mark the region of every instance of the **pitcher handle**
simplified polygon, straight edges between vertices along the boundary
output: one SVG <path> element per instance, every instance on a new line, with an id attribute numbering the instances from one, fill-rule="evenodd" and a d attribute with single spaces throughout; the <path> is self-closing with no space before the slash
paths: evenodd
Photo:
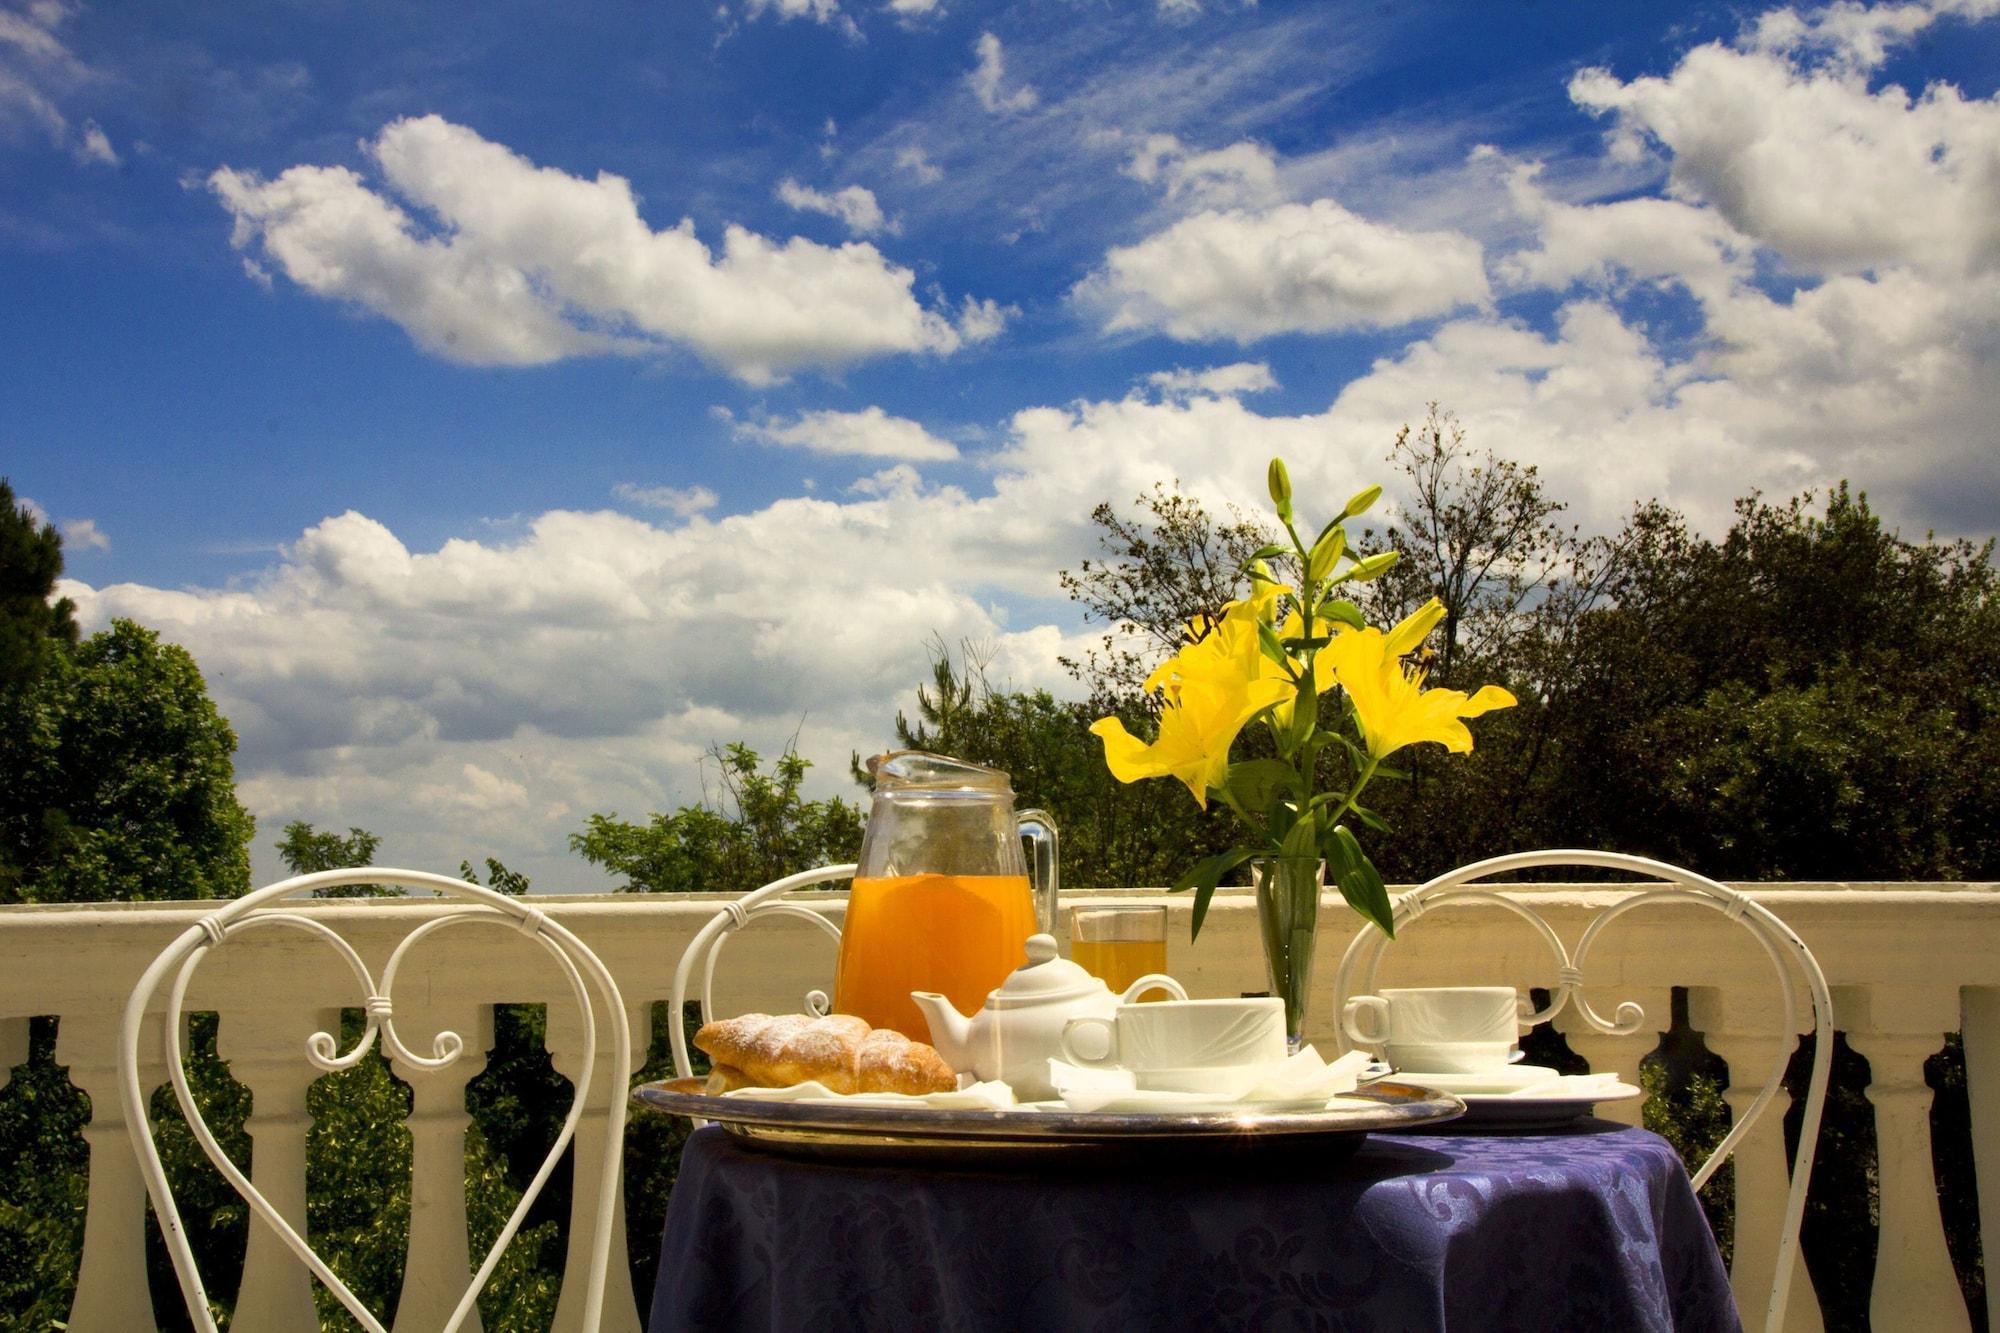
<path id="1" fill-rule="evenodd" d="M 1046 812 L 1038 809 L 1020 811 L 1016 819 L 1018 834 L 1032 849 L 1028 867 L 1039 933 L 1050 934 L 1056 933 L 1056 912 L 1059 887 L 1059 838 L 1053 818 Z"/>

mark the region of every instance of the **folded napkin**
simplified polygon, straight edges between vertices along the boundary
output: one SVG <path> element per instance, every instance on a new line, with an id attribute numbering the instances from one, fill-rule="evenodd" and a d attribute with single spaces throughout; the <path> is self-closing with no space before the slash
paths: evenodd
<path id="1" fill-rule="evenodd" d="M 1322 1103 L 1355 1090 L 1360 1076 L 1368 1067 L 1371 1059 L 1363 1052 L 1349 1052 L 1329 1064 L 1309 1045 L 1285 1060 L 1254 1066 L 1233 1067 L 1219 1073 L 1217 1089 L 1204 1091 L 1162 1091 L 1139 1089 L 1134 1072 L 1116 1068 L 1079 1067 L 1053 1058 L 1049 1063 L 1051 1081 L 1066 1108 L 1074 1111 L 1146 1113 L 1273 1105 L 1295 1106 Z"/>
<path id="2" fill-rule="evenodd" d="M 784 1102 L 827 1103 L 851 1106 L 928 1107 L 939 1109 L 1000 1110 L 1014 1107 L 1018 1103 L 1011 1088 L 1003 1082 L 994 1081 L 973 1083 L 957 1090 L 920 1095 L 879 1092 L 840 1095 L 816 1080 L 782 1088 L 743 1088 L 724 1093 L 725 1097 Z"/>

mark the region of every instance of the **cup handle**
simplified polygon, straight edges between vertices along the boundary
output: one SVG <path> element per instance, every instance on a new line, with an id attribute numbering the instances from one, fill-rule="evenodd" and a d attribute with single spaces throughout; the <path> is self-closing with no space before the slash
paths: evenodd
<path id="1" fill-rule="evenodd" d="M 1074 1065 L 1092 1067 L 1114 1063 L 1117 1051 L 1117 1028 L 1113 1020 L 1096 1017 L 1082 1017 L 1069 1020 L 1063 1028 L 1060 1044 L 1064 1058 Z M 1078 1049 L 1077 1036 L 1092 1032 L 1102 1033 L 1099 1037 L 1082 1036 L 1086 1049 Z M 1097 1050 L 1097 1055 L 1087 1054 L 1086 1050 Z"/>
<path id="2" fill-rule="evenodd" d="M 1147 992 L 1157 989 L 1165 991 L 1174 999 L 1183 1001 L 1189 998 L 1183 986 L 1176 979 L 1164 974 L 1148 974 L 1138 979 L 1125 989 L 1120 998 L 1120 1003 L 1132 1003 Z"/>
<path id="3" fill-rule="evenodd" d="M 1342 1026 L 1344 1033 L 1354 1042 L 1364 1045 L 1380 1045 L 1388 1040 L 1388 1002 L 1381 997 L 1365 995 L 1350 998 L 1343 1007 Z M 1374 1030 L 1361 1021 L 1364 1014 L 1373 1014 L 1379 1017 L 1379 1027 Z"/>

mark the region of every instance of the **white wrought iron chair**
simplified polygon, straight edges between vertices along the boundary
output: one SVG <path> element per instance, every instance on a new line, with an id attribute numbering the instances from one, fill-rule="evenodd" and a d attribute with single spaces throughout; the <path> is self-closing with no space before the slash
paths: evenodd
<path id="1" fill-rule="evenodd" d="M 141 1031 L 160 985 L 172 974 L 164 1021 L 164 1059 L 178 1103 L 199 1145 L 225 1179 L 310 1271 L 370 1333 L 387 1330 L 225 1154 L 196 1107 L 183 1066 L 180 1021 L 190 978 L 212 951 L 252 930 L 277 926 L 321 939 L 343 959 L 359 987 L 367 1024 L 354 1048 L 341 1055 L 335 1035 L 322 1031 L 311 1035 L 303 1055 L 312 1065 L 328 1073 L 356 1066 L 380 1037 L 384 1050 L 404 1065 L 423 1070 L 441 1070 L 459 1059 L 466 1042 L 449 1029 L 434 1035 L 431 1056 L 418 1055 L 396 1031 L 392 998 L 398 970 L 417 943 L 449 927 L 474 924 L 509 926 L 542 946 L 567 981 L 582 1014 L 583 1055 L 574 1098 L 557 1139 L 444 1326 L 447 1333 L 457 1330 L 573 1138 L 592 1088 L 599 1021 L 609 1022 L 616 1070 L 630 1068 L 630 1037 L 617 984 L 602 962 L 577 936 L 530 902 L 444 875 L 387 868 L 360 868 L 310 874 L 286 880 L 230 901 L 181 934 L 149 965 L 128 999 L 122 1022 L 119 1069 L 126 1125 L 194 1327 L 215 1333 L 208 1297 L 153 1139 L 139 1070 Z M 353 947 L 326 924 L 282 905 L 281 900 L 315 890 L 364 883 L 424 890 L 465 903 L 464 909 L 425 920 L 395 946 L 378 982 Z M 627 1099 L 622 1080 L 613 1080 L 581 1326 L 592 1331 L 600 1325 L 617 1195 Z"/>
<path id="2" fill-rule="evenodd" d="M 668 1027 L 676 1076 L 691 1077 L 693 1072 L 684 1025 L 681 1019 L 693 971 L 699 965 L 702 969 L 699 1005 L 700 1020 L 706 1024 L 713 1017 L 713 985 L 718 959 L 729 936 L 759 917 L 787 916 L 811 921 L 838 943 L 842 932 L 826 916 L 805 905 L 783 901 L 785 894 L 814 885 L 851 878 L 858 867 L 851 863 L 816 868 L 777 880 L 726 904 L 694 936 L 677 965 L 673 981 Z M 805 996 L 805 1010 L 822 1016 L 830 1012 L 830 1000 L 825 992 L 815 989 Z"/>
<path id="3" fill-rule="evenodd" d="M 1524 1023 L 1545 1023 L 1570 1005 L 1589 1027 L 1605 1035 L 1626 1036 L 1639 1032 L 1647 1019 L 1641 1006 L 1622 1001 L 1610 1020 L 1597 1013 L 1583 994 L 1584 966 L 1591 948 L 1607 927 L 1633 909 L 1660 902 L 1693 902 L 1713 909 L 1748 929 L 1772 962 L 1783 1000 L 1783 1034 L 1798 1033 L 1798 990 L 1792 969 L 1804 977 L 1814 1020 L 1814 1052 L 1798 1147 L 1792 1168 L 1765 1328 L 1774 1333 L 1783 1327 L 1805 1201 L 1826 1096 L 1833 1036 L 1832 999 L 1823 971 L 1801 938 L 1773 913 L 1743 893 L 1682 868 L 1643 857 L 1587 850 L 1545 850 L 1494 857 L 1448 872 L 1394 899 L 1394 923 L 1398 931 L 1444 904 L 1477 902 L 1504 909 L 1532 925 L 1557 958 L 1556 979 L 1547 1006 L 1522 1018 Z M 1528 869 L 1586 867 L 1625 871 L 1653 882 L 1625 885 L 1635 892 L 1598 913 L 1582 933 L 1573 954 L 1540 915 L 1523 902 L 1479 886 L 1477 882 Z M 1691 1179 L 1698 1191 L 1744 1139 L 1780 1091 L 1792 1051 L 1789 1040 L 1783 1041 L 1758 1095 Z M 1379 964 L 1389 940 L 1373 924 L 1364 926 L 1348 946 L 1334 978 L 1336 1004 L 1352 993 L 1374 991 Z"/>

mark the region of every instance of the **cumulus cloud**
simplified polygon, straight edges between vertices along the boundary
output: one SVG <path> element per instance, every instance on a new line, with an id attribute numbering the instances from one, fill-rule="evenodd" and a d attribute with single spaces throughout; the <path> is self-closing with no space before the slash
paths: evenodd
<path id="1" fill-rule="evenodd" d="M 967 76 L 967 81 L 981 105 L 989 112 L 999 114 L 1022 112 L 1033 109 L 1039 102 L 1039 95 L 1031 85 L 1021 84 L 1010 92 L 1002 91 L 1005 77 L 1003 48 L 999 38 L 990 32 L 984 32 L 975 44 L 976 66 Z"/>
<path id="2" fill-rule="evenodd" d="M 691 517 L 715 507 L 719 501 L 717 494 L 707 486 L 676 487 L 667 485 L 642 485 L 630 482 L 620 482 L 612 490 L 616 497 L 646 508 L 661 510 L 683 518 Z"/>
<path id="3" fill-rule="evenodd" d="M 1200 212 L 1130 246 L 1111 249 L 1102 268 L 1079 284 L 1072 295 L 1085 308 L 1099 313 L 1105 332 L 1159 331 L 1180 340 L 1227 338 L 1243 343 L 1282 333 L 1391 328 L 1490 299 L 1481 246 L 1461 233 L 1407 231 L 1360 217 L 1329 198 L 1257 211 Z"/>
<path id="4" fill-rule="evenodd" d="M 829 193 L 804 186 L 787 177 L 780 183 L 777 194 L 781 201 L 795 210 L 819 213 L 837 219 L 853 234 L 859 236 L 873 235 L 886 230 L 892 233 L 900 231 L 900 226 L 886 219 L 873 193 L 860 185 L 848 186 Z"/>
<path id="5" fill-rule="evenodd" d="M 66 550 L 73 553 L 83 551 L 108 551 L 111 547 L 111 541 L 94 520 L 89 518 L 64 519 L 59 525 Z"/>
<path id="6" fill-rule="evenodd" d="M 1951 85 L 1934 84 L 1915 97 L 1899 86 L 1870 87 L 1867 71 L 1891 38 L 1911 33 L 1934 14 L 1932 6 L 1905 6 L 1889 12 L 1837 6 L 1810 25 L 1793 17 L 1760 25 L 1745 48 L 1709 43 L 1686 54 L 1669 75 L 1621 80 L 1606 69 L 1583 70 L 1570 82 L 1570 96 L 1581 108 L 1611 118 L 1615 144 L 1629 155 L 1655 144 L 1670 156 L 1669 189 L 1675 198 L 1713 208 L 1730 227 L 1810 273 L 1856 272 L 1908 263 L 1939 273 L 1988 272 L 2000 262 L 2000 99 L 1969 100 Z M 1830 45 L 1847 58 L 1815 64 L 1805 59 L 1815 45 Z"/>
<path id="7" fill-rule="evenodd" d="M 854 413 L 834 410 L 805 411 L 788 420 L 774 417 L 732 422 L 732 432 L 737 438 L 767 444 L 804 449 L 818 454 L 890 458 L 920 461 L 944 461 L 958 458 L 959 452 L 954 444 L 931 434 L 915 421 L 886 414 L 879 406 L 870 406 Z"/>
<path id="8" fill-rule="evenodd" d="M 1677 200 L 1646 196 L 1599 204 L 1569 205 L 1550 198 L 1537 184 L 1541 164 L 1522 164 L 1509 171 L 1508 190 L 1516 209 L 1536 224 L 1536 247 L 1509 254 L 1495 265 L 1500 277 L 1517 286 L 1562 288 L 1579 281 L 1602 289 L 1633 282 L 1677 282 L 1700 294 L 1719 295 L 1753 274 L 1752 245 L 1715 210 Z"/>
<path id="9" fill-rule="evenodd" d="M 589 180 L 534 163 L 437 115 L 392 122 L 366 148 L 388 190 L 378 192 L 347 167 L 294 166 L 272 179 L 226 167 L 209 176 L 209 186 L 235 220 L 232 241 L 311 293 L 359 306 L 399 324 L 428 353 L 473 365 L 534 365 L 587 354 L 653 355 L 683 347 L 753 385 L 772 382 L 802 368 L 832 368 L 896 353 L 950 354 L 969 340 L 965 329 L 914 299 L 914 275 L 865 242 L 829 247 L 798 237 L 780 243 L 731 224 L 717 254 L 699 238 L 691 219 L 655 232 L 641 217 L 629 181 L 606 171 Z"/>
<path id="10" fill-rule="evenodd" d="M 1184 368 L 1149 373 L 1145 382 L 1164 395 L 1182 397 L 1197 394 L 1228 396 L 1272 390 L 1280 386 L 1269 365 L 1262 362 L 1241 362 L 1197 371 Z"/>
<path id="11" fill-rule="evenodd" d="M 1123 168 L 1126 175 L 1145 183 L 1161 185 L 1168 203 L 1200 208 L 1265 207 L 1281 201 L 1276 155 L 1266 146 L 1247 140 L 1206 152 L 1189 149 L 1176 135 L 1147 135 Z"/>

